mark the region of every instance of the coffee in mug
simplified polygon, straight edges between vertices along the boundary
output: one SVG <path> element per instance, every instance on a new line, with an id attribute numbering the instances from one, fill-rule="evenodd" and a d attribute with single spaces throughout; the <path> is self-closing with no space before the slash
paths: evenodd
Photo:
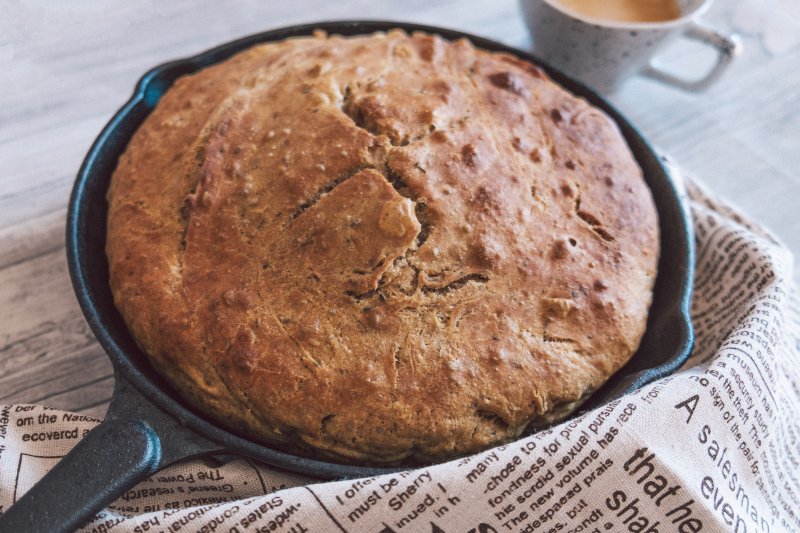
<path id="1" fill-rule="evenodd" d="M 681 12 L 677 0 L 557 0 L 557 3 L 579 14 L 589 17 L 602 20 L 626 22 L 658 22 L 680 18 Z"/>
<path id="2" fill-rule="evenodd" d="M 711 6 L 712 0 L 519 0 L 532 36 L 534 53 L 548 63 L 603 93 L 612 93 L 631 75 L 640 74 L 689 91 L 698 91 L 707 88 L 721 75 L 741 48 L 738 38 L 724 34 L 701 23 L 697 18 Z M 663 45 L 678 37 L 693 39 L 716 49 L 718 53 L 717 63 L 701 79 L 686 79 L 658 68 L 652 61 L 656 51 Z"/>

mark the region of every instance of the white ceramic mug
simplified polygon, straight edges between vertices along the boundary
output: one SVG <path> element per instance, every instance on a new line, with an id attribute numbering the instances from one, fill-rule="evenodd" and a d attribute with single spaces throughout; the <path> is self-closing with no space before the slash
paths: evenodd
<path id="1" fill-rule="evenodd" d="M 534 53 L 546 62 L 602 92 L 613 93 L 624 80 L 635 74 L 640 74 L 689 91 L 702 91 L 717 80 L 741 49 L 740 40 L 734 35 L 726 35 L 702 24 L 698 19 L 710 6 L 712 0 L 678 0 L 681 14 L 679 18 L 657 22 L 622 22 L 594 19 L 571 10 L 555 0 L 519 0 L 533 40 Z M 652 62 L 654 53 L 665 44 L 681 36 L 702 42 L 715 48 L 718 53 L 717 62 L 706 75 L 697 80 L 687 80 L 658 69 Z"/>

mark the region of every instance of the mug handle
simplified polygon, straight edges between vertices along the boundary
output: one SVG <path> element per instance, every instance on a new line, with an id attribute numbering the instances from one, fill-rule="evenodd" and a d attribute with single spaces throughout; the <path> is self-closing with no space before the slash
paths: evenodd
<path id="1" fill-rule="evenodd" d="M 648 77 L 690 92 L 700 92 L 705 90 L 718 79 L 731 63 L 734 58 L 741 53 L 743 47 L 740 39 L 736 34 L 726 35 L 715 29 L 696 21 L 692 21 L 683 35 L 685 37 L 716 48 L 718 53 L 717 62 L 706 75 L 698 80 L 687 80 L 666 72 L 657 68 L 651 63 L 645 67 L 641 74 Z"/>

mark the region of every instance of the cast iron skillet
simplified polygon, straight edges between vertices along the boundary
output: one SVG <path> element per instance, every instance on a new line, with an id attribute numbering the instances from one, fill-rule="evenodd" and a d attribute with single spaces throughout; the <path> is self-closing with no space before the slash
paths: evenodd
<path id="1" fill-rule="evenodd" d="M 529 54 L 489 40 L 448 29 L 406 23 L 367 21 L 337 21 L 289 27 L 246 37 L 192 57 L 157 66 L 142 77 L 132 97 L 109 122 L 90 149 L 80 169 L 70 199 L 66 231 L 69 268 L 76 295 L 93 332 L 110 357 L 115 371 L 115 390 L 105 421 L 90 433 L 0 519 L 1 531 L 72 531 L 143 478 L 178 460 L 203 455 L 240 454 L 279 468 L 325 479 L 365 477 L 390 472 L 396 469 L 347 465 L 311 459 L 258 444 L 205 419 L 181 400 L 172 388 L 158 376 L 135 344 L 114 305 L 108 283 L 108 265 L 104 251 L 107 205 L 104 196 L 117 161 L 137 128 L 177 78 L 223 60 L 255 44 L 308 34 L 317 29 L 348 36 L 395 28 L 436 33 L 448 39 L 467 38 L 482 49 L 508 52 L 541 65 L 554 80 L 604 110 L 616 121 L 641 166 L 656 203 L 660 221 L 662 251 L 651 312 L 641 347 L 629 363 L 590 399 L 584 410 L 603 404 L 676 370 L 688 358 L 694 340 L 689 311 L 694 259 L 693 236 L 688 216 L 658 156 L 632 125 L 595 92 L 546 65 Z"/>

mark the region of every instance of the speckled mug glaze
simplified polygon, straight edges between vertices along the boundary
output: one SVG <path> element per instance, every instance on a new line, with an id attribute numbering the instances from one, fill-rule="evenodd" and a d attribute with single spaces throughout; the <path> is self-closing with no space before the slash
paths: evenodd
<path id="1" fill-rule="evenodd" d="M 711 0 L 678 0 L 681 11 L 680 18 L 665 21 L 633 23 L 601 20 L 585 16 L 560 4 L 557 0 L 520 0 L 526 23 L 532 35 L 534 52 L 545 61 L 586 83 L 600 92 L 611 93 L 618 89 L 622 82 L 634 74 L 642 74 L 689 91 L 702 91 L 715 82 L 741 49 L 738 37 L 725 35 L 703 25 L 696 19 L 711 6 Z M 651 62 L 655 52 L 670 41 L 682 36 L 699 41 L 718 49 L 718 61 L 705 76 L 697 80 L 687 80 L 657 69 Z"/>

